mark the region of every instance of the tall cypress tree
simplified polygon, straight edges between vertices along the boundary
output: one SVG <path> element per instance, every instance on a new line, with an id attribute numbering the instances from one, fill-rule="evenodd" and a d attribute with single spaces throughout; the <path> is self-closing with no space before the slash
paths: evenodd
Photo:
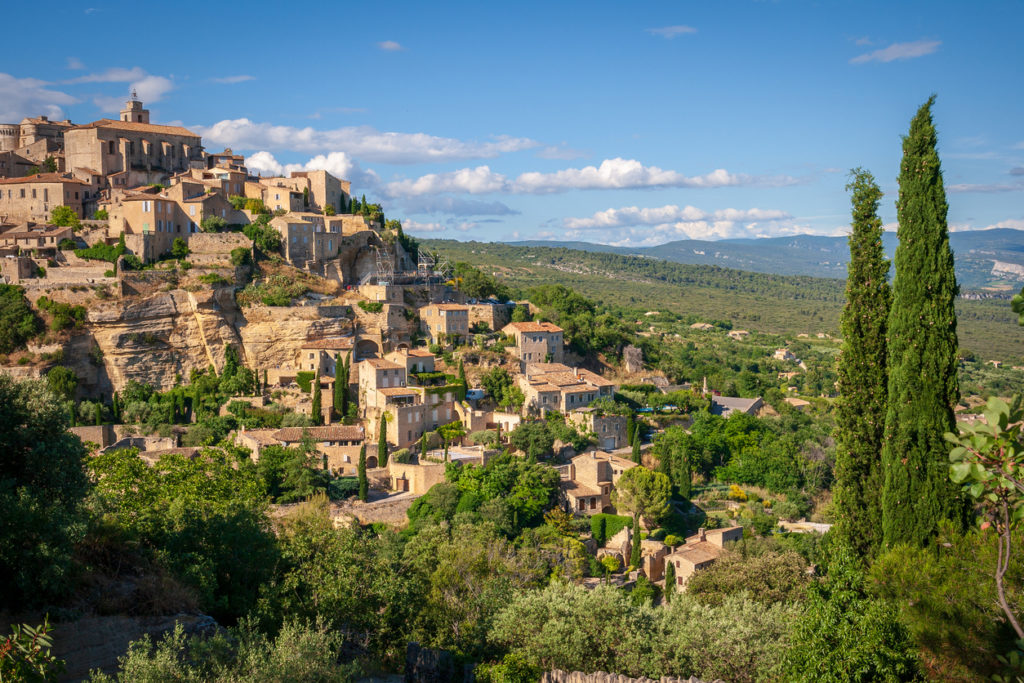
<path id="1" fill-rule="evenodd" d="M 640 465 L 642 461 L 640 435 L 640 429 L 638 425 L 634 432 L 632 447 L 632 461 Z"/>
<path id="2" fill-rule="evenodd" d="M 378 467 L 386 467 L 388 458 L 387 431 L 387 422 L 383 414 L 380 420 L 378 440 L 377 450 L 378 460 Z"/>
<path id="3" fill-rule="evenodd" d="M 320 378 L 320 371 L 318 367 L 313 383 L 312 392 L 312 399 L 311 420 L 314 425 L 321 425 L 323 420 L 322 409 L 322 400 Z"/>
<path id="4" fill-rule="evenodd" d="M 633 569 L 639 567 L 642 559 L 641 552 L 641 535 L 639 521 L 639 515 L 634 515 L 632 534 L 632 543 L 629 564 Z"/>
<path id="5" fill-rule="evenodd" d="M 948 447 L 942 435 L 955 429 L 953 406 L 958 399 L 956 317 L 953 303 L 958 293 L 948 235 L 946 199 L 931 112 L 934 95 L 917 112 L 904 139 L 897 206 L 899 243 L 895 255 L 895 275 L 892 306 L 888 323 L 888 398 L 883 455 L 884 482 L 882 498 L 883 540 L 887 548 L 901 542 L 922 544 L 933 536 L 941 519 L 963 519 L 963 505 L 948 475 Z"/>
<path id="6" fill-rule="evenodd" d="M 667 603 L 671 602 L 676 590 L 676 574 L 674 564 L 666 559 L 665 580 L 664 596 Z"/>
<path id="7" fill-rule="evenodd" d="M 344 402 L 343 396 L 344 392 L 347 388 L 347 378 L 344 377 L 345 371 L 344 365 L 339 352 L 335 355 L 335 379 L 333 387 L 333 410 L 340 418 L 345 416 L 343 401 Z"/>
<path id="8" fill-rule="evenodd" d="M 366 448 L 365 442 L 361 447 L 359 454 L 357 469 L 358 485 L 358 500 L 365 502 L 368 497 L 368 482 L 366 470 Z"/>
<path id="9" fill-rule="evenodd" d="M 882 193 L 870 172 L 859 168 L 852 170 L 847 190 L 852 192 L 852 230 L 849 240 L 851 254 L 846 290 L 846 302 L 841 319 L 843 344 L 838 367 L 839 397 L 836 404 L 836 468 L 835 504 L 837 519 L 837 533 L 861 556 L 871 556 L 882 544 L 881 490 L 882 486 L 882 454 L 888 387 L 886 334 L 892 296 L 888 282 L 889 264 L 882 245 L 882 222 L 877 213 Z"/>

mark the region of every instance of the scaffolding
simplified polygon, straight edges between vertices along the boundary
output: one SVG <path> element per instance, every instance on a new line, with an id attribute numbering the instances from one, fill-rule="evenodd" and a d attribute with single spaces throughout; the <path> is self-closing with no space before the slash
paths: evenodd
<path id="1" fill-rule="evenodd" d="M 433 273 L 435 265 L 435 260 L 434 256 L 424 249 L 420 248 L 418 256 L 417 278 L 424 282 L 428 282 Z"/>
<path id="2" fill-rule="evenodd" d="M 394 264 L 389 253 L 384 249 L 374 245 L 376 274 L 378 285 L 390 285 L 394 283 L 395 276 L 394 271 Z"/>

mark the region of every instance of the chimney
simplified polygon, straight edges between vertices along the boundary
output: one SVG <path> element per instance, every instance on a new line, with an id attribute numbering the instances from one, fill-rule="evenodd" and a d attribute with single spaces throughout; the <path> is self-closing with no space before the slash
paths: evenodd
<path id="1" fill-rule="evenodd" d="M 706 532 L 705 528 L 701 527 L 698 531 L 698 540 L 702 542 L 707 540 L 706 539 Z"/>

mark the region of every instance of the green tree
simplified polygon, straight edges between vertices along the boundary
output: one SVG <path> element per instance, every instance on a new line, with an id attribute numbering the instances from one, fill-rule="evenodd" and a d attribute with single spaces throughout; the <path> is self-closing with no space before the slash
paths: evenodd
<path id="1" fill-rule="evenodd" d="M 368 482 L 366 468 L 366 448 L 365 443 L 361 447 L 359 454 L 357 467 L 358 489 L 358 497 L 360 501 L 366 502 L 368 497 Z"/>
<path id="2" fill-rule="evenodd" d="M 460 401 L 465 400 L 467 389 L 468 391 L 468 384 L 463 361 L 460 357 L 459 363 L 458 376 L 459 389 L 458 394 L 458 400 Z"/>
<path id="3" fill-rule="evenodd" d="M 186 242 L 182 238 L 178 237 L 172 242 L 171 254 L 173 258 L 180 260 L 184 259 L 190 252 Z"/>
<path id="4" fill-rule="evenodd" d="M 805 613 L 796 624 L 792 637 L 793 646 L 786 655 L 786 671 L 782 679 L 788 681 L 837 683 L 851 681 L 921 681 L 920 666 L 913 644 L 894 607 L 889 603 L 870 599 L 864 589 L 864 577 L 858 559 L 847 546 L 838 545 L 829 564 L 826 577 L 822 581 L 812 584 Z"/>
<path id="5" fill-rule="evenodd" d="M 0 353 L 9 353 L 23 346 L 27 340 L 33 337 L 39 331 L 39 321 L 33 312 L 24 294 L 24 289 L 18 285 L 0 284 Z"/>
<path id="6" fill-rule="evenodd" d="M 85 535 L 81 507 L 89 485 L 84 466 L 87 454 L 80 440 L 66 430 L 68 419 L 66 406 L 39 381 L 16 381 L 7 374 L 0 373 L 0 586 L 0 608 L 18 608 L 61 597 L 71 586 L 73 570 L 72 553 L 75 543 Z"/>
<path id="7" fill-rule="evenodd" d="M 43 168 L 49 173 L 55 173 L 58 169 L 58 165 L 56 159 L 52 155 L 48 155 L 43 162 Z"/>
<path id="8" fill-rule="evenodd" d="M 424 457 L 426 455 L 428 446 L 427 441 L 427 432 L 425 429 L 421 436 L 419 448 L 420 457 Z"/>
<path id="9" fill-rule="evenodd" d="M 64 366 L 54 366 L 47 374 L 47 384 L 50 390 L 57 396 L 66 401 L 70 401 L 74 399 L 76 390 L 78 385 L 78 377 L 74 371 Z"/>
<path id="10" fill-rule="evenodd" d="M 669 513 L 669 501 L 671 494 L 671 484 L 667 476 L 659 472 L 654 472 L 642 466 L 636 466 L 625 471 L 620 477 L 612 494 L 612 503 L 622 511 L 627 511 L 638 518 L 642 518 L 649 528 L 660 522 Z"/>
<path id="11" fill-rule="evenodd" d="M 953 407 L 959 399 L 956 319 L 954 302 L 958 292 L 948 235 L 945 190 L 936 144 L 937 138 L 931 114 L 934 95 L 920 108 L 911 123 L 909 134 L 904 138 L 897 207 L 899 245 L 896 250 L 892 306 L 888 324 L 888 396 L 883 455 L 884 480 L 882 498 L 883 541 L 888 548 L 900 542 L 925 543 L 936 533 L 940 520 L 962 518 L 964 507 L 948 475 L 948 457 L 943 435 L 955 427 Z"/>
<path id="12" fill-rule="evenodd" d="M 977 502 L 987 521 L 998 535 L 998 556 L 995 571 L 997 602 L 1020 640 L 1024 640 L 1024 631 L 1006 596 L 1005 577 L 1010 566 L 1013 532 L 1024 517 L 1024 397 L 1018 394 L 1011 405 L 996 397 L 990 398 L 985 411 L 985 422 L 981 424 L 961 424 L 962 435 L 947 433 L 944 437 L 955 446 L 950 453 L 950 477 L 955 483 L 963 484 L 967 494 Z"/>
<path id="13" fill-rule="evenodd" d="M 99 426 L 103 424 L 103 417 L 102 404 L 97 401 L 94 405 L 94 425 Z"/>
<path id="14" fill-rule="evenodd" d="M 71 227 L 76 228 L 80 226 L 80 220 L 74 210 L 67 206 L 63 205 L 59 205 L 52 209 L 49 223 L 55 225 L 65 227 Z"/>
<path id="15" fill-rule="evenodd" d="M 846 302 L 841 319 L 843 346 L 838 365 L 838 397 L 835 410 L 836 424 L 835 510 L 837 519 L 837 534 L 863 558 L 874 554 L 882 544 L 882 517 L 880 492 L 882 487 L 882 455 L 888 385 L 887 366 L 887 325 L 892 295 L 888 283 L 889 264 L 882 247 L 882 222 L 877 213 L 882 193 L 869 172 L 859 168 L 852 171 L 847 190 L 852 192 L 852 230 L 849 240 L 851 254 L 846 289 Z"/>
<path id="16" fill-rule="evenodd" d="M 386 415 L 382 414 L 379 423 L 379 430 L 377 448 L 377 459 L 378 467 L 386 467 L 388 459 L 387 426 L 387 422 Z"/>
<path id="17" fill-rule="evenodd" d="M 322 404 L 322 391 L 320 379 L 320 370 L 318 366 L 313 383 L 312 394 L 311 420 L 314 425 L 320 425 L 323 423 Z"/>
<path id="18" fill-rule="evenodd" d="M 641 445 L 640 436 L 640 429 L 635 429 L 634 432 L 632 444 L 632 460 L 639 465 L 642 463 Z"/>
<path id="19" fill-rule="evenodd" d="M 213 215 L 205 217 L 201 222 L 200 226 L 203 232 L 214 233 L 223 231 L 227 226 L 228 224 L 225 218 L 218 216 Z"/>
<path id="20" fill-rule="evenodd" d="M 554 442 L 554 438 L 546 421 L 535 421 L 533 422 L 523 422 L 509 434 L 508 443 L 513 449 L 521 451 L 526 454 L 527 458 L 534 461 L 551 453 Z"/>

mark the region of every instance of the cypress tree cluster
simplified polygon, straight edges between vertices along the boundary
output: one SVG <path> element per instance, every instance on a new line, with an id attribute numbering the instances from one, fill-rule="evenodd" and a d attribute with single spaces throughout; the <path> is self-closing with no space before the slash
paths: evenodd
<path id="1" fill-rule="evenodd" d="M 837 519 L 836 531 L 860 556 L 869 556 L 880 547 L 882 540 L 881 490 L 882 484 L 882 452 L 888 390 L 886 333 L 892 295 L 888 282 L 889 264 L 882 245 L 882 222 L 877 213 L 882 193 L 870 172 L 859 168 L 852 171 L 847 190 L 852 192 L 852 230 L 849 240 L 851 254 L 846 290 L 846 302 L 841 319 L 843 346 L 838 365 L 839 397 L 836 404 L 836 428 L 835 504 Z"/>
<path id="2" fill-rule="evenodd" d="M 884 482 L 881 502 L 884 545 L 888 547 L 904 542 L 921 545 L 934 535 L 940 520 L 962 518 L 964 508 L 948 475 L 948 448 L 942 436 L 955 428 L 953 407 L 959 397 L 957 374 L 957 340 L 954 302 L 958 292 L 948 235 L 946 198 L 931 112 L 934 95 L 920 108 L 911 123 L 909 134 L 904 138 L 897 206 L 899 243 L 895 255 L 896 274 L 888 326 L 888 396 L 883 455 Z"/>
<path id="3" fill-rule="evenodd" d="M 348 407 L 348 389 L 350 373 L 351 353 L 350 350 L 343 362 L 339 353 L 335 356 L 335 378 L 333 399 L 334 411 L 342 418 L 347 415 Z"/>

